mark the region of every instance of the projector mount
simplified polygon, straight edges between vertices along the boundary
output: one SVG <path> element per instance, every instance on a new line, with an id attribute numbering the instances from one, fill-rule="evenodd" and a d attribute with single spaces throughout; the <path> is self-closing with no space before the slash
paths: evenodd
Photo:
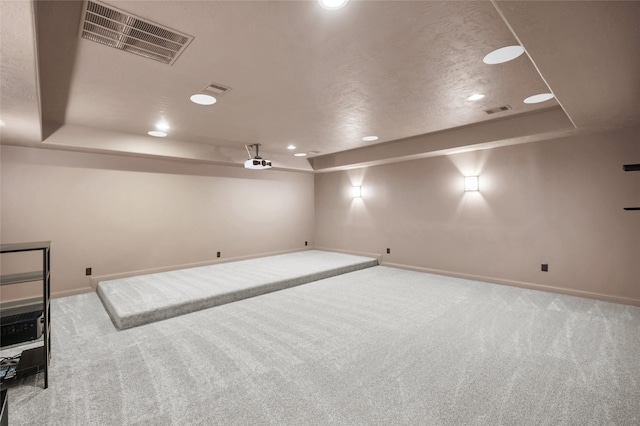
<path id="1" fill-rule="evenodd" d="M 262 158 L 259 154 L 259 148 L 262 144 L 252 144 L 248 145 L 244 145 L 250 158 L 244 162 L 244 167 L 250 169 L 268 169 L 272 167 L 271 161 Z M 255 148 L 255 156 L 252 157 L 251 149 Z"/>

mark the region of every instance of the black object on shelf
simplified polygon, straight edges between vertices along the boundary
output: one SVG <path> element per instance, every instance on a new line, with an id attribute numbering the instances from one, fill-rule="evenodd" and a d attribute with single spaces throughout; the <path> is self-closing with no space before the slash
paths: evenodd
<path id="1" fill-rule="evenodd" d="M 38 271 L 4 275 L 0 277 L 0 286 L 17 284 L 29 282 L 42 281 L 42 302 L 37 304 L 42 312 L 42 316 L 43 322 L 42 326 L 43 346 L 23 351 L 21 358 L 25 356 L 24 364 L 26 367 L 23 371 L 23 377 L 38 371 L 42 368 L 44 372 L 44 389 L 48 388 L 48 372 L 51 353 L 50 326 L 51 317 L 50 310 L 50 265 L 51 241 L 45 241 L 41 242 L 37 242 L 10 244 L 4 244 L 0 245 L 0 253 L 14 253 L 42 251 L 42 270 Z M 26 343 L 30 342 L 28 339 Z"/>
<path id="2" fill-rule="evenodd" d="M 18 378 L 26 377 L 38 373 L 46 363 L 45 358 L 46 355 L 44 346 L 40 346 L 32 349 L 26 350 L 21 353 L 20 359 L 16 368 L 16 374 Z"/>
<path id="3" fill-rule="evenodd" d="M 2 340 L 0 343 L 0 347 L 7 346 L 39 339 L 43 333 L 44 317 L 42 309 L 35 311 L 14 315 L 4 316 L 0 319 Z"/>

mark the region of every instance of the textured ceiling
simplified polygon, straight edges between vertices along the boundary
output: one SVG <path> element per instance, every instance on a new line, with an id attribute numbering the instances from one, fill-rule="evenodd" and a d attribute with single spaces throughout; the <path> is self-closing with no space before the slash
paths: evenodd
<path id="1" fill-rule="evenodd" d="M 36 45 L 33 12 L 31 4 L 15 2 L 0 2 L 0 31 L 0 133 L 2 143 L 9 142 L 24 144 L 29 143 L 37 143 L 42 140 L 41 129 L 40 110 L 38 101 L 37 72 L 34 51 Z"/>
<path id="2" fill-rule="evenodd" d="M 350 1 L 343 9 L 332 11 L 321 8 L 316 1 L 161 1 L 109 1 L 105 3 L 195 38 L 172 66 L 78 38 L 83 3 L 71 1 L 1 2 L 2 44 L 2 143 L 36 145 L 81 150 L 98 150 L 239 164 L 245 155 L 243 144 L 260 143 L 278 167 L 311 170 L 305 159 L 294 159 L 285 146 L 295 144 L 301 152 L 317 151 L 316 157 L 392 143 L 426 135 L 420 149 L 426 154 L 441 146 L 433 135 L 449 132 L 448 139 L 466 140 L 484 122 L 500 134 L 501 127 L 528 128 L 519 140 L 534 141 L 536 132 L 547 135 L 574 129 L 567 116 L 578 126 L 601 128 L 638 125 L 638 101 L 628 93 L 638 93 L 640 2 L 494 2 Z M 232 88 L 211 107 L 193 105 L 188 97 L 212 81 Z M 498 65 L 484 65 L 482 57 L 496 48 L 521 43 L 528 52 L 513 61 Z M 171 126 L 167 140 L 155 139 L 145 135 L 162 118 Z M 529 106 L 521 101 L 527 96 L 552 90 L 559 99 Z M 537 130 L 521 123 L 540 123 L 538 113 L 557 108 L 552 126 L 543 125 Z M 510 111 L 487 116 L 484 109 L 510 104 Z M 18 126 L 15 116 L 32 116 L 32 124 Z M 467 101 L 467 97 L 477 92 L 487 95 L 481 101 Z M 361 137 L 372 134 L 380 136 L 377 142 L 363 142 Z M 518 134 L 503 132 L 509 141 L 518 141 Z M 394 150 L 386 150 L 384 155 L 392 160 Z M 599 85 L 586 91 L 589 82 Z"/>

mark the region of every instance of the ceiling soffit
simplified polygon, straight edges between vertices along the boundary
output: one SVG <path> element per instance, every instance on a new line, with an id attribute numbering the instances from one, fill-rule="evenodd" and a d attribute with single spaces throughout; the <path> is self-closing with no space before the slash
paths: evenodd
<path id="1" fill-rule="evenodd" d="M 329 154 L 312 158 L 309 160 L 315 172 L 327 172 L 423 158 L 441 155 L 446 155 L 475 150 L 493 148 L 524 143 L 536 142 L 569 135 L 574 133 L 575 129 L 567 116 L 561 108 L 557 106 L 552 108 L 523 115 L 517 115 L 490 122 L 478 123 L 447 130 L 379 144 L 371 146 Z"/>

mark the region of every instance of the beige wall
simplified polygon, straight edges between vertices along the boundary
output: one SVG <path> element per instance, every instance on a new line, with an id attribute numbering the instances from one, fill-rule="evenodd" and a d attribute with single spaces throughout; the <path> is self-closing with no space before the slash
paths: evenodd
<path id="1" fill-rule="evenodd" d="M 256 171 L 233 167 L 130 157 L 3 146 L 1 150 L 1 243 L 52 240 L 52 293 L 62 296 L 91 290 L 90 278 L 85 275 L 85 267 L 93 267 L 93 277 L 185 265 L 215 260 L 216 252 L 221 251 L 224 259 L 303 249 L 305 240 L 312 246 L 314 215 L 314 179 L 311 173 L 276 171 Z M 2 288 L 2 301 L 28 296 L 26 286 L 6 286 Z M 10 273 L 20 266 L 12 255 L 2 255 L 2 273 Z"/>
<path id="2" fill-rule="evenodd" d="M 503 283 L 564 292 L 635 304 L 640 304 L 640 211 L 623 211 L 624 206 L 640 206 L 640 172 L 622 172 L 623 163 L 640 163 L 640 129 L 579 136 L 494 149 L 315 175 L 316 247 L 382 254 L 383 263 L 412 267 Z M 480 192 L 466 194 L 463 190 L 464 174 L 480 176 Z M 352 185 L 362 185 L 362 199 L 354 199 L 348 194 Z M 540 263 L 549 263 L 549 272 L 540 272 Z M 383 254 L 388 246 L 392 254 Z"/>
<path id="3" fill-rule="evenodd" d="M 79 153 L 4 146 L 1 150 L 0 238 L 3 243 L 52 239 L 53 293 L 61 296 L 92 290 L 84 268 L 92 266 L 94 277 L 167 268 L 213 261 L 218 250 L 225 259 L 303 249 L 305 240 L 319 248 L 381 254 L 384 263 L 516 285 L 538 287 L 632 303 L 640 303 L 640 212 L 622 210 L 622 206 L 640 206 L 640 172 L 622 172 L 622 164 L 640 162 L 639 128 L 625 131 L 574 137 L 337 172 L 315 174 L 315 218 L 313 174 L 278 171 L 247 171 L 242 168 L 110 155 Z M 463 193 L 463 174 L 480 174 L 480 193 Z M 2 301 L 27 296 L 26 287 L 2 286 Z M 2 273 L 11 273 L 21 263 L 2 255 Z M 351 184 L 362 184 L 363 198 L 354 200 L 349 196 Z M 549 263 L 549 273 L 540 272 L 540 263 Z M 27 260 L 37 268 L 39 258 L 32 257 Z"/>

